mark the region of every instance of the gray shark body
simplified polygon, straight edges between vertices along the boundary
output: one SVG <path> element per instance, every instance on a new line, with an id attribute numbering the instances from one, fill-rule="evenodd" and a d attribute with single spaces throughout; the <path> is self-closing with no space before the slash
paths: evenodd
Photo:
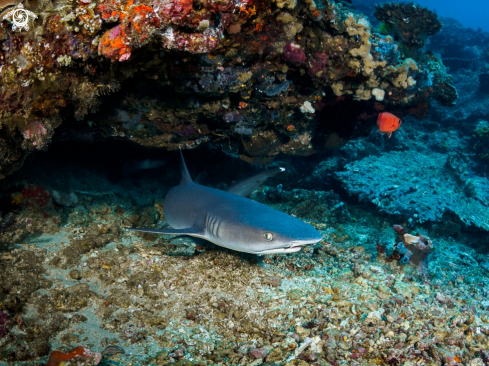
<path id="1" fill-rule="evenodd" d="M 205 239 L 221 246 L 237 251 L 258 254 L 290 253 L 299 251 L 302 246 L 319 242 L 322 238 L 320 233 L 310 225 L 289 215 L 257 202 L 241 196 L 201 185 L 193 182 L 187 170 L 182 155 L 182 180 L 180 185 L 172 188 L 167 194 L 164 201 L 164 210 L 166 221 L 174 229 L 139 229 L 131 228 L 131 230 L 164 234 L 173 234 L 188 235 Z"/>

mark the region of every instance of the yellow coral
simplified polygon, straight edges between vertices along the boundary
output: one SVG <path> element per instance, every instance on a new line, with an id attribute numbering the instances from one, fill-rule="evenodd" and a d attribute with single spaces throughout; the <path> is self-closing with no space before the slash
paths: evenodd
<path id="1" fill-rule="evenodd" d="M 275 0 L 277 7 L 282 9 L 283 8 L 294 9 L 297 4 L 297 0 Z"/>
<path id="2" fill-rule="evenodd" d="M 371 99 L 372 94 L 370 89 L 365 89 L 363 85 L 361 85 L 356 91 L 354 97 L 355 100 L 367 100 Z"/>
<path id="3" fill-rule="evenodd" d="M 14 205 L 20 205 L 23 199 L 23 197 L 21 193 L 15 193 L 12 195 L 12 199 L 11 203 Z"/>
<path id="4" fill-rule="evenodd" d="M 286 12 L 281 12 L 277 15 L 276 20 L 278 21 L 285 24 L 290 23 L 294 20 L 294 18 L 290 13 Z"/>
<path id="5" fill-rule="evenodd" d="M 333 91 L 336 96 L 340 96 L 343 95 L 343 90 L 344 86 L 343 83 L 337 82 L 339 83 L 332 84 L 331 87 Z"/>

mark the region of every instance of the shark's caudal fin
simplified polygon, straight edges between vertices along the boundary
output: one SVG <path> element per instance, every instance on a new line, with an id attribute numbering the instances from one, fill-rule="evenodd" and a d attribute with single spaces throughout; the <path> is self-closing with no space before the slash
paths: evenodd
<path id="1" fill-rule="evenodd" d="M 181 178 L 180 185 L 185 185 L 193 183 L 185 163 L 181 147 L 180 149 L 181 161 L 182 165 L 181 172 L 182 176 Z"/>
<path id="2" fill-rule="evenodd" d="M 235 194 L 240 196 L 247 197 L 254 191 L 266 182 L 267 179 L 273 177 L 282 172 L 286 170 L 284 169 L 286 168 L 278 167 L 260 173 L 239 182 L 227 188 L 226 192 Z"/>
<path id="3" fill-rule="evenodd" d="M 125 227 L 125 229 L 136 231 L 152 233 L 166 234 L 173 235 L 189 235 L 202 237 L 203 233 L 201 229 L 194 227 L 187 228 L 183 229 L 144 229 Z"/>
<path id="4" fill-rule="evenodd" d="M 207 185 L 207 181 L 208 175 L 207 171 L 201 171 L 194 180 L 194 183 L 201 185 Z"/>

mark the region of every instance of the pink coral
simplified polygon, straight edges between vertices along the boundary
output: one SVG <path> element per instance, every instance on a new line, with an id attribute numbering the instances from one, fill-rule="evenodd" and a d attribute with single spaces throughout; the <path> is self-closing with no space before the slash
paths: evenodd
<path id="1" fill-rule="evenodd" d="M 47 131 L 43 123 L 39 121 L 31 121 L 26 127 L 23 133 L 23 135 L 24 139 L 28 140 L 36 138 L 36 136 L 43 136 L 47 134 Z"/>
<path id="2" fill-rule="evenodd" d="M 284 46 L 283 51 L 283 56 L 285 60 L 290 62 L 298 66 L 302 65 L 306 62 L 306 58 L 305 54 L 300 45 L 298 45 L 294 43 L 288 43 Z"/>
<path id="3" fill-rule="evenodd" d="M 120 62 L 128 60 L 130 58 L 131 54 L 132 53 L 128 52 L 120 56 L 119 60 Z"/>

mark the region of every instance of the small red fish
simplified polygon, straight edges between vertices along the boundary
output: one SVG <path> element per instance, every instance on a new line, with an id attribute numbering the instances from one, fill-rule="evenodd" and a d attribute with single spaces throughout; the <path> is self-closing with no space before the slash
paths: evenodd
<path id="1" fill-rule="evenodd" d="M 389 139 L 390 138 L 392 134 L 392 132 L 396 131 L 401 125 L 401 120 L 394 115 L 390 113 L 387 112 L 383 112 L 378 115 L 377 124 L 378 128 L 379 126 L 379 132 L 388 134 Z"/>

